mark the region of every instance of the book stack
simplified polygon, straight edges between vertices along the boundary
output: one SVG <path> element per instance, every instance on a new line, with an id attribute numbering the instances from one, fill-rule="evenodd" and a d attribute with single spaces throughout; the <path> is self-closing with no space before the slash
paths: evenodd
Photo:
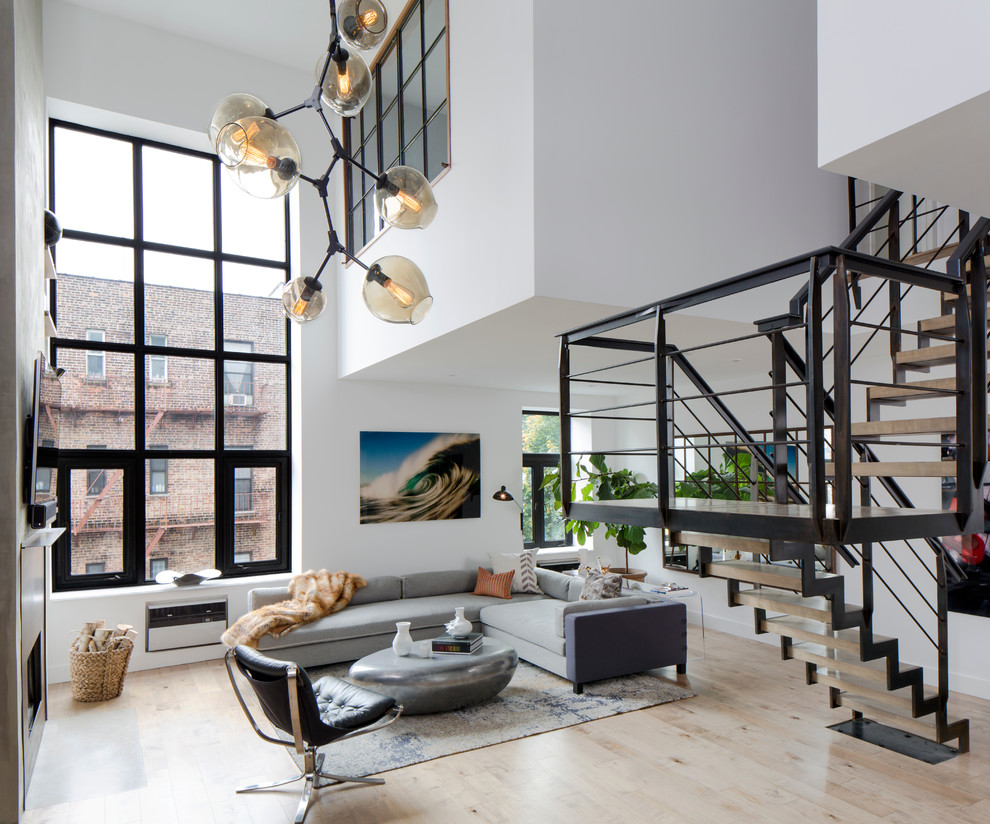
<path id="1" fill-rule="evenodd" d="M 473 632 L 463 637 L 456 638 L 447 634 L 442 635 L 432 640 L 432 653 L 470 654 L 475 652 L 481 647 L 483 638 L 481 633 Z"/>

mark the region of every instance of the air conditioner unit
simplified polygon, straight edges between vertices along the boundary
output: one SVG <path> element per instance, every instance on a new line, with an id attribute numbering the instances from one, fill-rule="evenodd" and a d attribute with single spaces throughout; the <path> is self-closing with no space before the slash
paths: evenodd
<path id="1" fill-rule="evenodd" d="M 245 394 L 231 394 L 229 403 L 233 406 L 251 406 L 253 403 L 253 396 Z"/>

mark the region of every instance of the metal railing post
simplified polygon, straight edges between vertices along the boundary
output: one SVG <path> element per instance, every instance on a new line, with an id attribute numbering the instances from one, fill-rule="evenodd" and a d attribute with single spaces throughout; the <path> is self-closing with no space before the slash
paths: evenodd
<path id="1" fill-rule="evenodd" d="M 845 256 L 839 254 L 833 279 L 833 330 L 834 422 L 832 448 L 834 466 L 833 495 L 836 517 L 843 531 L 852 518 L 852 456 L 851 433 L 851 366 L 850 317 Z"/>
<path id="2" fill-rule="evenodd" d="M 569 376 L 570 371 L 569 358 L 569 348 L 567 338 L 562 336 L 560 340 L 559 365 L 559 391 L 561 446 L 560 485 L 562 508 L 565 519 L 568 517 L 571 503 L 570 492 L 572 482 L 571 461 L 571 432 L 570 409 Z"/>
<path id="3" fill-rule="evenodd" d="M 824 524 L 826 513 L 826 490 L 824 456 L 824 401 L 823 372 L 822 324 L 821 285 L 818 278 L 818 256 L 810 258 L 810 269 L 807 307 L 806 344 L 806 363 L 816 365 L 808 370 L 806 412 L 809 446 L 809 497 L 812 519 L 820 539 L 824 537 Z"/>

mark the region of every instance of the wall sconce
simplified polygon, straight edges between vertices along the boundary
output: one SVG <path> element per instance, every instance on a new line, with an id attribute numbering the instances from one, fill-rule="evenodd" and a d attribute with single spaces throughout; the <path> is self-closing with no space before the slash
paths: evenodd
<path id="1" fill-rule="evenodd" d="M 502 485 L 499 491 L 493 494 L 493 499 L 499 501 L 515 503 L 520 510 L 520 527 L 521 533 L 524 529 L 524 511 L 522 507 L 508 491 L 504 485 Z"/>
<path id="2" fill-rule="evenodd" d="M 323 111 L 324 104 L 344 118 L 358 114 L 371 95 L 372 79 L 368 66 L 356 50 L 376 47 L 384 38 L 387 28 L 387 12 L 379 0 L 340 0 L 339 9 L 330 0 L 331 32 L 327 53 L 316 63 L 316 87 L 305 101 L 277 114 L 254 95 L 239 93 L 228 96 L 218 105 L 209 128 L 209 138 L 219 158 L 237 186 L 257 198 L 273 198 L 285 196 L 301 178 L 314 187 L 323 203 L 329 238 L 326 256 L 314 275 L 288 281 L 282 293 L 283 310 L 289 319 L 300 324 L 312 321 L 322 313 L 327 303 L 319 279 L 332 256 L 338 252 L 366 270 L 363 295 L 368 311 L 385 322 L 416 324 L 426 316 L 433 303 L 425 277 L 413 261 L 398 255 L 385 256 L 368 266 L 348 252 L 339 241 L 331 220 L 328 199 L 328 179 L 338 160 L 350 165 L 355 172 L 373 177 L 376 182 L 374 199 L 378 214 L 386 224 L 402 229 L 425 228 L 433 221 L 437 207 L 428 179 L 413 167 L 396 166 L 381 174 L 366 167 L 346 153 L 333 131 Z M 301 172 L 301 152 L 292 134 L 278 121 L 306 107 L 317 112 L 327 132 L 333 152 L 331 162 L 321 178 L 310 178 Z"/>

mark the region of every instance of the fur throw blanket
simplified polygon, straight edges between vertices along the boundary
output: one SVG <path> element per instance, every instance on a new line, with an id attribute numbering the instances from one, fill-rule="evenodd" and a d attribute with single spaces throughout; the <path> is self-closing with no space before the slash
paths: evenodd
<path id="1" fill-rule="evenodd" d="M 244 615 L 222 635 L 221 641 L 230 647 L 240 644 L 256 649 L 259 641 L 267 633 L 279 638 L 297 627 L 312 622 L 341 610 L 348 604 L 356 591 L 366 586 L 368 581 L 358 575 L 342 571 L 330 574 L 325 568 L 316 573 L 311 570 L 293 577 L 288 588 L 289 599 L 284 601 L 264 606 Z"/>

